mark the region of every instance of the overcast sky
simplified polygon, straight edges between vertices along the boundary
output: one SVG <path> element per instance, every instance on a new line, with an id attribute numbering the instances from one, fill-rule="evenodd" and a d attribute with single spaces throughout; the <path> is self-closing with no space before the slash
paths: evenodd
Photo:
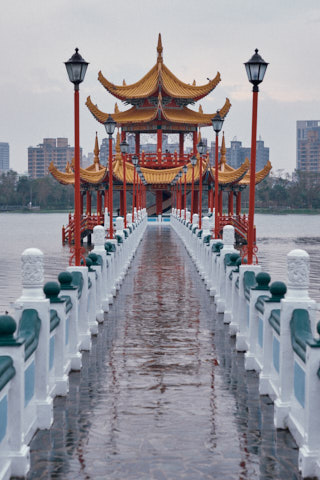
<path id="1" fill-rule="evenodd" d="M 250 146 L 251 124 L 251 86 L 248 82 L 243 63 L 249 59 L 257 47 L 264 60 L 270 63 L 263 83 L 260 88 L 258 116 L 258 133 L 270 148 L 270 157 L 274 170 L 284 169 L 290 172 L 295 169 L 296 120 L 320 119 L 320 0 L 69 0 L 3 0 L 0 19 L 1 73 L 0 141 L 10 142 L 10 166 L 21 173 L 27 170 L 27 147 L 39 145 L 44 137 L 67 137 L 73 146 L 73 86 L 68 80 L 63 62 L 69 59 L 76 47 L 90 65 L 84 82 L 80 87 L 81 116 L 80 121 L 80 142 L 85 154 L 93 150 L 96 129 L 100 140 L 105 136 L 103 126 L 96 122 L 84 104 L 88 94 L 102 111 L 113 112 L 115 100 L 96 79 L 99 69 L 111 81 L 118 84 L 136 82 L 155 64 L 158 33 L 162 34 L 164 63 L 183 81 L 190 84 L 195 78 L 197 85 L 205 83 L 220 70 L 222 81 L 208 97 L 200 101 L 205 113 L 213 113 L 224 104 L 225 96 L 230 98 L 232 106 L 224 125 L 227 144 L 236 136 L 246 146 Z M 212 128 L 201 129 L 203 136 L 213 139 Z M 119 103 L 120 110 L 126 108 Z"/>

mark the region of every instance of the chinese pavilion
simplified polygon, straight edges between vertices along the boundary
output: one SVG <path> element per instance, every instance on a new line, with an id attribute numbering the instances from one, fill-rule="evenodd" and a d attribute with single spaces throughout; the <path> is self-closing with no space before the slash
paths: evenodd
<path id="1" fill-rule="evenodd" d="M 132 162 L 133 155 L 138 156 L 140 177 L 144 178 L 144 185 L 140 185 L 140 205 L 145 206 L 146 196 L 146 189 L 156 195 L 156 204 L 148 207 L 148 214 L 160 214 L 173 206 L 174 190 L 180 187 L 171 185 L 183 167 L 187 167 L 185 176 L 188 194 L 191 190 L 192 170 L 195 184 L 193 192 L 193 210 L 197 213 L 200 180 L 208 191 L 208 208 L 212 210 L 214 206 L 214 168 L 210 168 L 209 155 L 200 157 L 197 151 L 200 127 L 212 126 L 212 119 L 217 113 L 205 114 L 200 104 L 197 111 L 189 107 L 208 95 L 217 86 L 221 79 L 219 71 L 206 85 L 187 84 L 176 77 L 164 63 L 161 35 L 159 33 L 156 64 L 137 83 L 126 85 L 124 80 L 122 85 L 113 84 L 99 71 L 98 80 L 107 91 L 129 108 L 121 111 L 116 103 L 112 117 L 121 133 L 121 140 L 125 140 L 128 133 L 135 136 L 135 152 L 124 156 L 120 151 L 120 137 L 118 131 L 115 154 L 112 159 L 112 172 L 115 189 L 120 191 L 120 215 L 124 212 L 123 182 L 125 171 L 127 189 L 131 189 L 134 182 L 135 167 Z M 223 227 L 222 203 L 223 191 L 228 193 L 228 214 L 225 219 L 229 221 L 231 216 L 241 217 L 241 192 L 249 183 L 249 160 L 245 161 L 237 170 L 226 164 L 225 152 L 225 143 L 223 137 L 219 169 L 219 210 L 221 223 Z M 94 189 L 97 193 L 97 215 L 93 222 L 103 223 L 103 206 L 108 207 L 108 168 L 100 165 L 98 141 L 96 136 L 93 165 L 80 171 L 82 198 L 86 195 L 86 218 L 92 217 L 91 206 L 91 193 Z M 72 165 L 67 165 L 66 172 L 59 172 L 52 163 L 49 170 L 58 181 L 65 184 L 75 183 Z M 172 154 L 163 150 L 163 134 L 179 134 L 179 150 Z M 157 134 L 156 153 L 144 152 L 140 140 L 142 133 Z M 104 112 L 88 97 L 86 103 L 89 110 L 97 121 L 104 125 L 111 112 Z M 256 174 L 256 183 L 260 181 L 270 172 L 271 166 L 269 162 L 264 169 Z M 185 153 L 184 144 L 186 135 L 192 136 L 193 149 L 189 154 Z M 228 97 L 223 106 L 217 111 L 224 119 L 231 106 Z M 197 155 L 197 164 L 193 168 L 190 159 L 193 155 Z M 184 208 L 184 200 L 180 193 L 180 208 Z M 236 215 L 233 210 L 234 198 L 236 196 Z"/>

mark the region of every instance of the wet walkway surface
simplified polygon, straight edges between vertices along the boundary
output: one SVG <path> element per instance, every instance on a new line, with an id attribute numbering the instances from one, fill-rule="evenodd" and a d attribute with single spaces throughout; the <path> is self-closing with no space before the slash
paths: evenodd
<path id="1" fill-rule="evenodd" d="M 39 431 L 31 444 L 32 467 L 28 479 L 70 479 L 165 480 L 186 479 L 191 480 L 214 479 L 298 479 L 298 450 L 288 431 L 276 431 L 273 427 L 273 406 L 268 397 L 259 397 L 257 374 L 243 370 L 243 355 L 235 352 L 234 340 L 230 338 L 221 316 L 215 313 L 214 305 L 179 239 L 169 226 L 149 226 L 127 276 L 103 325 L 99 326 L 99 335 L 93 339 L 92 351 L 83 354 L 83 369 L 70 374 L 70 392 L 67 397 L 54 399 L 54 423 L 50 431 Z"/>

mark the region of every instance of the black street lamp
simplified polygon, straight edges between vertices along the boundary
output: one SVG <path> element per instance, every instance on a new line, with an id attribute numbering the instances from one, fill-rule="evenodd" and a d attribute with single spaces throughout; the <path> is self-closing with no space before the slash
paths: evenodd
<path id="1" fill-rule="evenodd" d="M 126 206 L 126 164 L 127 154 L 129 150 L 129 145 L 126 141 L 125 138 L 120 144 L 120 149 L 122 154 L 123 168 L 123 198 L 124 218 L 124 223 L 125 229 L 127 226 L 127 222 L 126 215 L 127 211 Z"/>
<path id="2" fill-rule="evenodd" d="M 69 79 L 74 85 L 74 136 L 75 148 L 74 187 L 74 244 L 75 242 L 74 252 L 70 258 L 69 263 L 72 264 L 73 258 L 75 261 L 75 265 L 80 266 L 82 254 L 81 253 L 81 235 L 80 226 L 81 204 L 80 181 L 80 135 L 79 112 L 79 84 L 83 82 L 89 63 L 84 60 L 78 52 L 78 48 L 76 48 L 75 52 L 69 60 L 65 64 Z"/>
<path id="3" fill-rule="evenodd" d="M 254 235 L 254 221 L 255 199 L 255 186 L 256 164 L 256 146 L 257 124 L 257 116 L 259 84 L 263 81 L 268 64 L 262 58 L 258 53 L 258 49 L 256 49 L 254 54 L 249 61 L 245 63 L 245 66 L 249 82 L 253 84 L 252 124 L 251 147 L 250 172 L 249 203 L 248 226 L 247 244 L 248 258 L 248 264 L 253 264 Z"/>
<path id="4" fill-rule="evenodd" d="M 109 203 L 108 207 L 110 218 L 110 224 L 109 233 L 111 240 L 113 237 L 113 175 L 112 152 L 112 136 L 116 127 L 116 123 L 110 115 L 104 124 L 106 132 L 109 137 L 109 162 L 108 160 L 109 168 Z"/>
<path id="5" fill-rule="evenodd" d="M 219 182 L 218 175 L 219 161 L 218 163 L 219 149 L 219 133 L 222 128 L 224 120 L 220 115 L 218 110 L 215 117 L 211 119 L 213 128 L 216 134 L 215 149 L 215 237 L 217 240 L 219 233 L 219 217 L 218 198 Z"/>
<path id="6" fill-rule="evenodd" d="M 199 198 L 200 196 L 199 203 L 199 229 L 201 229 L 202 225 L 202 157 L 206 152 L 206 146 L 202 139 L 198 142 L 197 148 L 200 155 L 200 160 L 199 179 Z"/>
<path id="7" fill-rule="evenodd" d="M 194 168 L 197 162 L 197 159 L 195 155 L 193 155 L 190 159 L 190 160 L 192 167 L 192 183 L 191 200 L 191 224 L 193 220 L 194 198 Z"/>
<path id="8" fill-rule="evenodd" d="M 133 178 L 133 189 L 132 208 L 132 221 L 134 221 L 134 214 L 135 203 L 135 198 L 136 192 L 135 192 L 136 174 L 136 166 L 138 165 L 139 159 L 137 155 L 133 155 L 132 158 L 132 163 L 134 167 Z"/>

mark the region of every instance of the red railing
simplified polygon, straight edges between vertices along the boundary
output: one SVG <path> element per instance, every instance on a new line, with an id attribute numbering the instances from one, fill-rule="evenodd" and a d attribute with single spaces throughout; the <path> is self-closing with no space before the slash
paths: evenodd
<path id="1" fill-rule="evenodd" d="M 97 225 L 104 225 L 104 216 L 96 215 L 92 215 L 84 215 L 81 220 L 80 224 L 80 228 L 81 238 L 88 232 L 88 233 L 92 232 L 94 227 Z M 70 246 L 74 241 L 74 215 L 69 214 L 68 224 L 62 227 L 62 243 L 64 244 L 68 243 Z"/>
<path id="2" fill-rule="evenodd" d="M 220 233 L 225 225 L 232 225 L 235 229 L 236 233 L 246 242 L 247 242 L 248 229 L 248 216 L 244 214 L 242 215 L 225 215 L 219 216 L 219 227 Z M 254 227 L 254 244 L 256 241 L 256 230 Z"/>
<path id="3" fill-rule="evenodd" d="M 188 154 L 182 154 L 175 152 L 173 154 L 168 152 L 163 153 L 149 152 L 151 153 L 142 152 L 139 156 L 139 165 L 143 167 L 156 168 L 168 168 L 176 166 L 182 166 L 186 163 L 189 162 L 192 155 L 192 153 Z M 132 158 L 134 154 L 130 154 L 126 156 L 128 161 L 132 162 Z"/>

